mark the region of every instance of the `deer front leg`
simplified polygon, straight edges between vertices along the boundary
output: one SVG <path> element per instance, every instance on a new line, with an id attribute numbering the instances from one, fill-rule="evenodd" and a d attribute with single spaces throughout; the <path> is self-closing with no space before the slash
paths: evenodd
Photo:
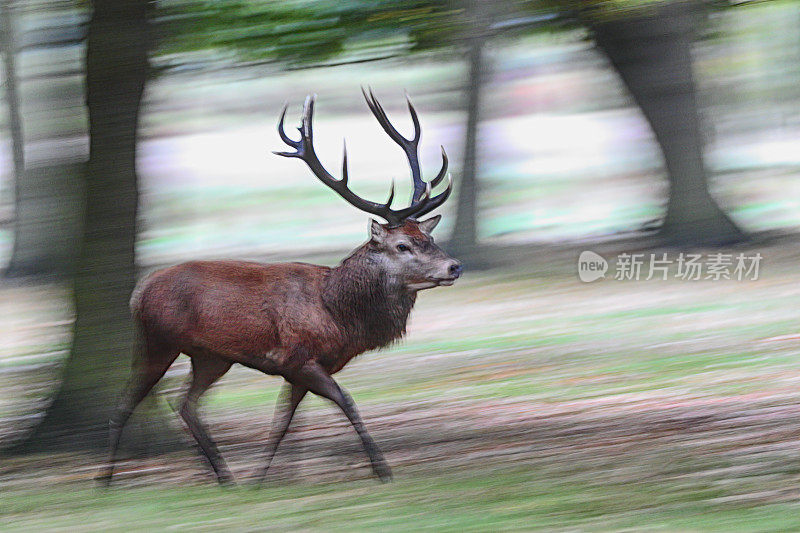
<path id="1" fill-rule="evenodd" d="M 370 459 L 374 473 L 383 482 L 391 481 L 392 476 L 391 471 L 380 450 L 368 433 L 364 425 L 352 399 L 334 380 L 327 371 L 314 361 L 304 364 L 291 381 L 294 384 L 298 384 L 310 391 L 335 403 L 345 413 L 361 440 L 365 451 Z"/>
<path id="2" fill-rule="evenodd" d="M 264 466 L 257 475 L 255 479 L 256 483 L 261 483 L 264 479 L 279 445 L 286 433 L 298 406 L 307 393 L 307 389 L 303 387 L 291 384 L 287 382 L 276 407 L 272 427 L 268 439 L 266 450 L 266 458 Z"/>

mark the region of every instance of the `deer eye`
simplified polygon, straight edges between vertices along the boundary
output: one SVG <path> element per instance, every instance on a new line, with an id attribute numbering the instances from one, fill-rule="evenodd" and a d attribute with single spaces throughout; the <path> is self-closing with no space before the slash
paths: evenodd
<path id="1" fill-rule="evenodd" d="M 410 251 L 410 247 L 405 244 L 398 244 L 396 248 L 399 252 L 408 252 Z"/>

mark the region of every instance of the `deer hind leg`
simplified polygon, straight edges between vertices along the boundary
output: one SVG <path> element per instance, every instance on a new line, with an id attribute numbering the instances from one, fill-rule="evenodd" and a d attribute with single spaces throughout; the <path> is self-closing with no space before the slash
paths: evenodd
<path id="1" fill-rule="evenodd" d="M 257 483 L 262 482 L 266 475 L 279 445 L 286 433 L 289 427 L 298 406 L 307 393 L 307 389 L 297 385 L 293 385 L 287 382 L 284 386 L 276 408 L 273 422 L 266 446 L 266 453 L 265 464 L 257 475 L 255 479 Z"/>
<path id="2" fill-rule="evenodd" d="M 209 462 L 220 484 L 228 484 L 233 483 L 234 479 L 219 452 L 216 444 L 197 415 L 197 404 L 200 397 L 221 377 L 231 368 L 232 363 L 226 360 L 208 357 L 192 357 L 192 373 L 191 382 L 187 393 L 178 412 L 197 443 L 202 454 Z"/>
<path id="3" fill-rule="evenodd" d="M 374 473 L 383 482 L 391 481 L 392 476 L 391 471 L 380 450 L 368 433 L 351 397 L 339 386 L 326 370 L 313 361 L 304 365 L 293 378 L 292 383 L 297 383 L 317 395 L 328 399 L 337 404 L 347 417 L 356 431 L 371 462 Z"/>
<path id="4" fill-rule="evenodd" d="M 134 357 L 134 369 L 119 403 L 109 422 L 109 445 L 108 460 L 106 465 L 97 476 L 97 481 L 107 487 L 111 480 L 116 459 L 117 451 L 123 428 L 138 404 L 144 399 L 154 386 L 163 376 L 179 354 L 179 350 L 163 346 L 157 346 L 153 343 L 147 343 L 145 348 L 145 339 L 139 338 L 135 350 L 139 352 Z"/>

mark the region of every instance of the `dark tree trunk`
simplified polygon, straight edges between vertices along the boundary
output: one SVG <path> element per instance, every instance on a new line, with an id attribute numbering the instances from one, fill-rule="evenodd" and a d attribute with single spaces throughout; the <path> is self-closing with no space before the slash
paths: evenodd
<path id="1" fill-rule="evenodd" d="M 455 224 L 451 239 L 448 245 L 448 251 L 469 262 L 471 256 L 475 254 L 477 246 L 477 202 L 479 187 L 477 176 L 477 145 L 482 91 L 487 69 L 484 50 L 488 24 L 480 15 L 477 4 L 474 0 L 469 3 L 473 21 L 477 21 L 473 27 L 474 33 L 467 38 L 467 55 L 469 66 L 466 94 L 467 106 L 467 117 L 462 171 L 458 184 L 458 189 Z"/>
<path id="2" fill-rule="evenodd" d="M 65 367 L 61 387 L 43 420 L 27 443 L 27 449 L 40 450 L 69 449 L 93 449 L 105 446 L 109 417 L 131 367 L 131 355 L 134 338 L 128 303 L 135 282 L 134 249 L 138 193 L 135 159 L 139 110 L 148 71 L 148 0 L 95 0 L 87 37 L 86 68 L 86 97 L 89 114 L 90 151 L 85 188 L 85 205 L 82 237 L 74 280 L 74 296 L 76 315 L 72 348 Z M 149 427 L 134 424 L 134 430 L 149 431 L 156 422 L 148 415 Z M 137 446 L 143 445 L 139 436 Z"/>
<path id="3" fill-rule="evenodd" d="M 696 8 L 688 2 L 677 2 L 659 7 L 649 8 L 645 14 L 611 18 L 591 23 L 597 45 L 607 56 L 649 123 L 663 154 L 669 181 L 669 196 L 666 215 L 659 233 L 668 241 L 675 244 L 714 245 L 741 241 L 745 236 L 719 207 L 709 192 L 708 180 L 703 158 L 703 141 L 692 65 L 691 48 L 694 31 Z"/>

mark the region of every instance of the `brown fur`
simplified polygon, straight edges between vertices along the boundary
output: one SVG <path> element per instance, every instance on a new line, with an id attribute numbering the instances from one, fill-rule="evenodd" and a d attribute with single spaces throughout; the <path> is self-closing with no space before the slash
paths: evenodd
<path id="1" fill-rule="evenodd" d="M 370 262 L 366 246 L 361 248 L 335 268 L 301 263 L 264 264 L 232 261 L 192 261 L 156 272 L 145 281 L 132 311 L 145 335 L 173 345 L 176 350 L 191 356 L 209 354 L 248 366 L 261 367 L 259 360 L 273 363 L 274 373 L 287 376 L 308 359 L 316 360 L 330 373 L 338 372 L 353 357 L 365 351 L 385 346 L 403 335 L 416 296 L 400 286 L 392 287 L 384 274 Z M 301 361 L 297 349 L 303 347 Z"/>

